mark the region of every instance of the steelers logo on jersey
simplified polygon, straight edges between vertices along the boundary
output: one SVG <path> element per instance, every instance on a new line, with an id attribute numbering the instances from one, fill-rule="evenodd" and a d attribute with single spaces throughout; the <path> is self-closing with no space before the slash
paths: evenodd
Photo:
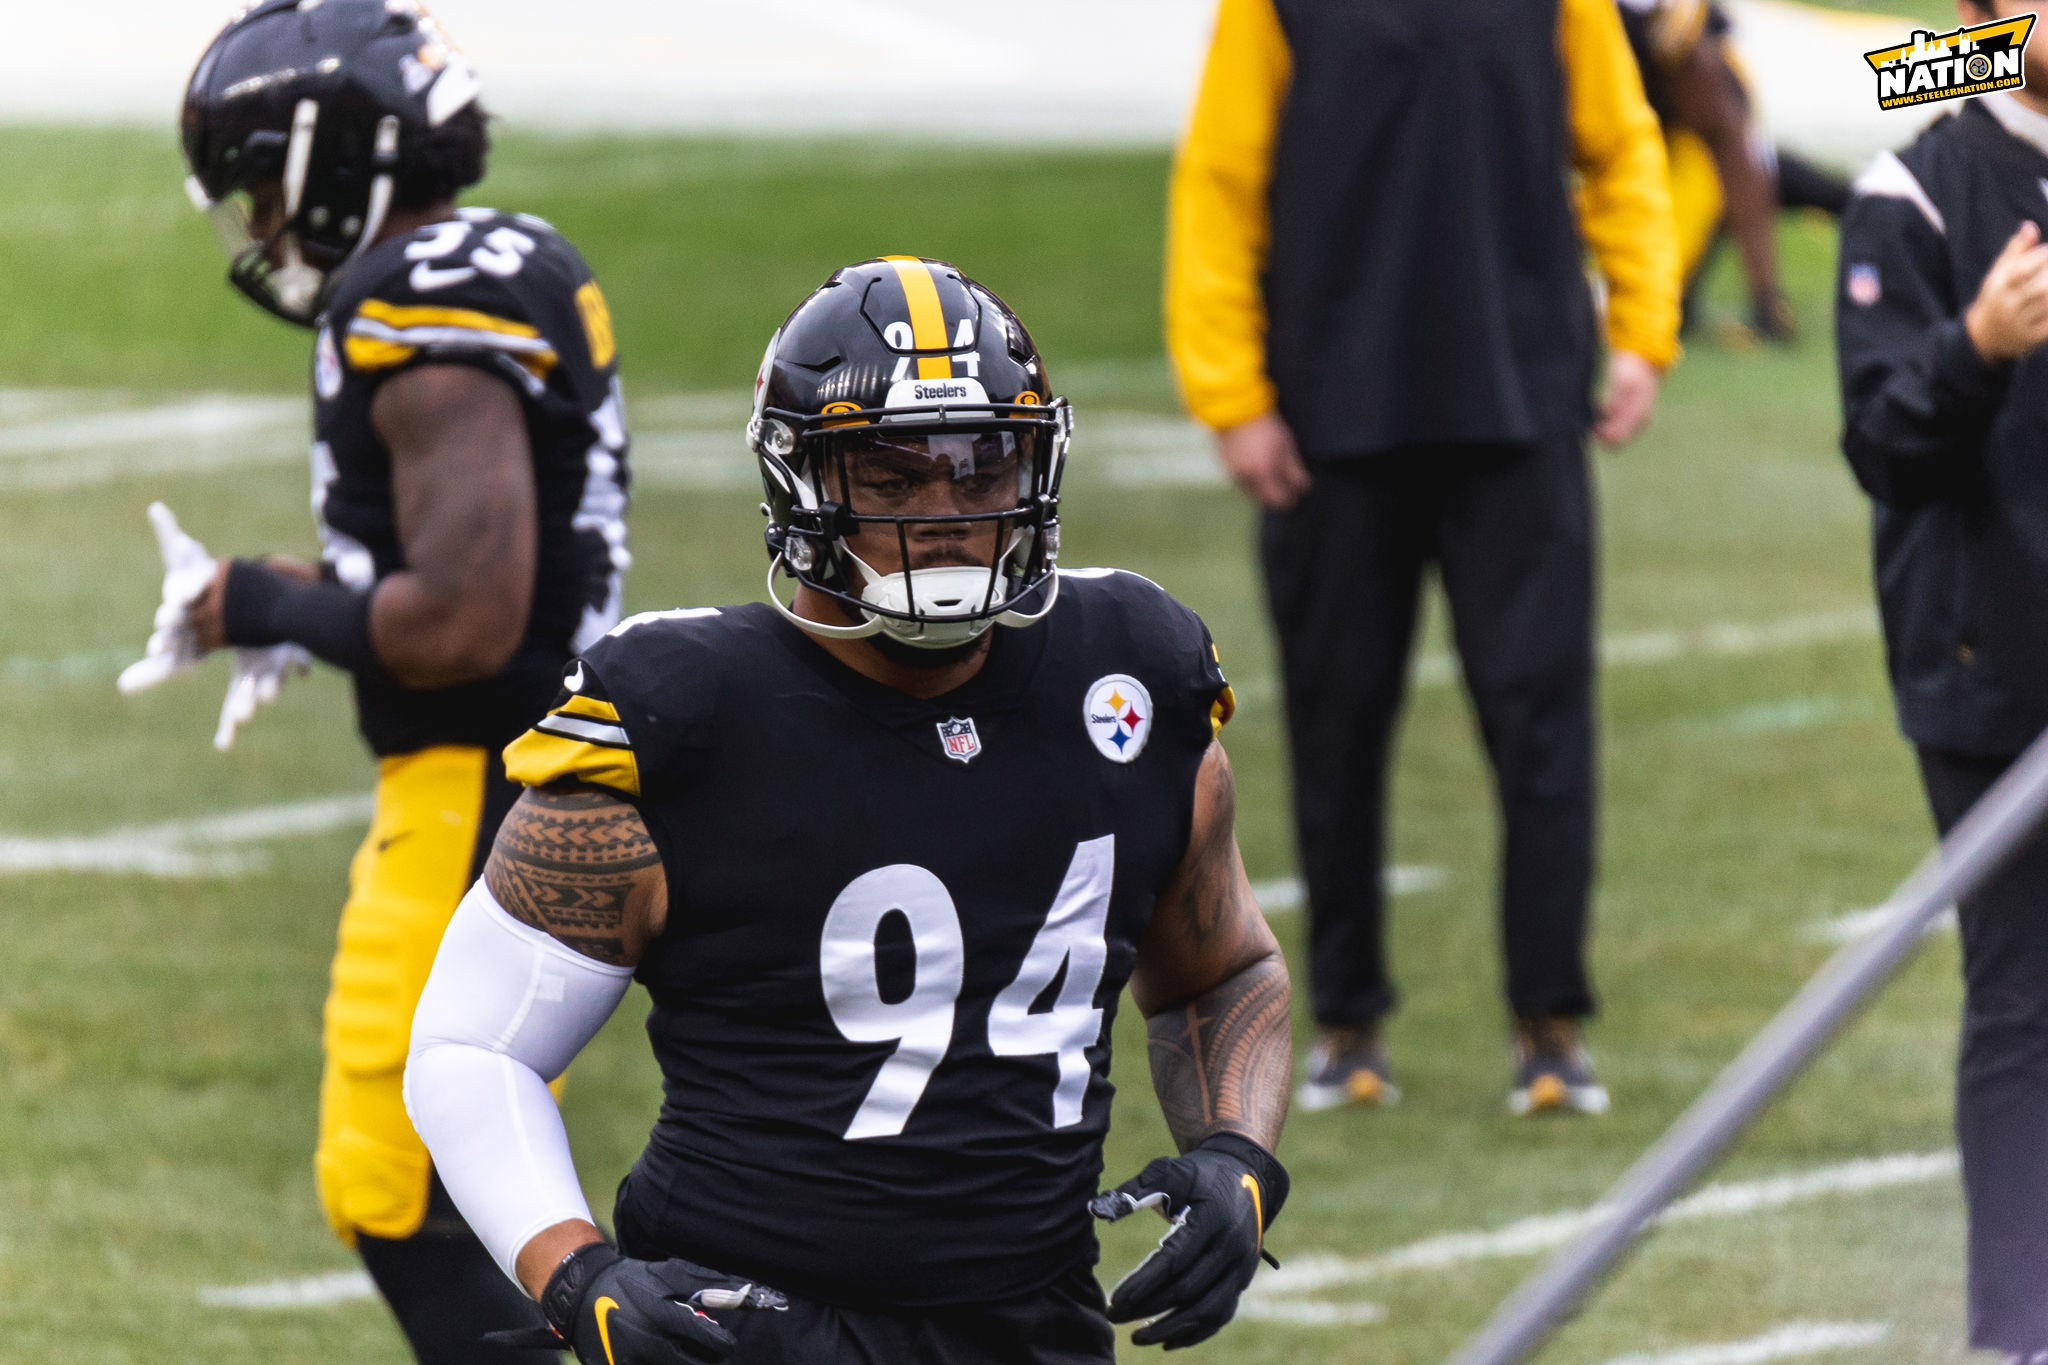
<path id="1" fill-rule="evenodd" d="M 340 357 L 331 329 L 323 327 L 319 333 L 315 351 L 315 388 L 319 399 L 324 402 L 331 401 L 339 395 L 344 379 Z"/>
<path id="2" fill-rule="evenodd" d="M 1144 749 L 1153 725 L 1152 701 L 1146 688 L 1130 675 L 1114 674 L 1100 679 L 1089 688 L 1084 705 L 1084 719 L 1089 736 L 1100 753 L 1112 761 L 1125 764 L 1134 761 Z"/>

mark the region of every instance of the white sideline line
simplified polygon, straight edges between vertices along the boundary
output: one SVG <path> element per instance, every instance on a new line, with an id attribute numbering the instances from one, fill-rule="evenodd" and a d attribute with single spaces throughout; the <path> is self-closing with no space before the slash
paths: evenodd
<path id="1" fill-rule="evenodd" d="M 1526 1256 L 1557 1248 L 1609 1216 L 1604 1206 L 1526 1218 L 1500 1228 L 1442 1234 L 1366 1258 L 1316 1255 L 1290 1257 L 1285 1268 L 1259 1277 L 1248 1293 L 1265 1298 L 1304 1294 L 1335 1286 L 1356 1284 L 1403 1272 L 1442 1270 L 1476 1261 Z M 1740 1216 L 1841 1194 L 1854 1194 L 1951 1178 L 1957 1170 L 1957 1155 L 1953 1152 L 1909 1153 L 1854 1161 L 1795 1174 L 1747 1182 L 1710 1185 L 1671 1206 L 1658 1221 L 1665 1223 Z"/>
<path id="2" fill-rule="evenodd" d="M 265 864 L 261 854 L 231 851 L 238 846 L 273 839 L 312 835 L 367 822 L 373 808 L 370 796 L 353 794 L 256 808 L 221 815 L 112 830 L 100 835 L 46 837 L 0 836 L 0 876 L 63 871 L 145 875 L 166 880 L 241 876 L 260 869 Z"/>
<path id="3" fill-rule="evenodd" d="M 1790 1323 L 1747 1340 L 1690 1347 L 1662 1353 L 1634 1353 L 1614 1358 L 1605 1365 L 1750 1365 L 1876 1345 L 1888 1337 L 1889 1325 L 1881 1323 Z"/>
<path id="4" fill-rule="evenodd" d="M 1425 892 L 1441 888 L 1448 880 L 1448 871 L 1442 867 L 1426 865 L 1395 865 L 1384 870 L 1383 887 L 1388 896 L 1398 896 Z M 1254 883 L 1251 889 L 1258 904 L 1268 917 L 1290 913 L 1300 909 L 1305 899 L 1304 887 L 1298 878 L 1289 877 Z"/>
<path id="5" fill-rule="evenodd" d="M 1864 937 L 1878 928 L 1891 912 L 1881 906 L 1827 917 L 1808 926 L 1802 936 L 1811 941 L 1840 944 Z M 1957 931 L 1958 923 L 1954 906 L 1950 906 L 1928 925 L 1927 935 Z"/>
<path id="6" fill-rule="evenodd" d="M 197 1297 L 206 1306 L 255 1310 L 273 1310 L 325 1306 L 374 1298 L 376 1291 L 368 1274 L 360 1269 L 292 1279 L 277 1280 L 238 1286 L 207 1286 L 198 1288 Z"/>

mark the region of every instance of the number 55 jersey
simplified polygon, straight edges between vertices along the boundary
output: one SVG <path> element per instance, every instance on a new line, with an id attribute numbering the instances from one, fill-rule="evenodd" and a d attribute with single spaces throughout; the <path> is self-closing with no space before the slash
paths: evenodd
<path id="1" fill-rule="evenodd" d="M 558 704 L 505 754 L 508 774 L 528 786 L 568 780 L 609 788 L 637 806 L 662 856 L 669 892 L 668 923 L 637 969 L 654 1002 L 646 1024 L 665 1083 L 659 1120 L 617 1199 L 617 1237 L 630 1256 L 679 1256 L 831 1303 L 916 1309 L 996 1301 L 1030 1293 L 1096 1256 L 1086 1203 L 1096 1189 L 1110 1105 L 1110 1025 L 1158 895 L 1186 854 L 1200 761 L 1233 705 L 1203 623 L 1146 579 L 1096 570 L 1063 573 L 1056 608 L 1036 627 L 996 630 L 987 665 L 970 682 L 932 701 L 913 698 L 859 676 L 763 603 L 632 617 L 572 664 Z"/>

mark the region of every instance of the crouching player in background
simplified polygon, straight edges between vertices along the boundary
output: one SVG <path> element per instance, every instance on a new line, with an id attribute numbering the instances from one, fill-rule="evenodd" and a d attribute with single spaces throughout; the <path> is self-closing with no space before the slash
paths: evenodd
<path id="1" fill-rule="evenodd" d="M 1107 570 L 1057 572 L 1058 494 L 1070 423 L 1027 332 L 995 295 L 937 262 L 895 257 L 844 268 L 795 311 L 770 345 L 749 431 L 767 486 L 773 564 L 798 580 L 792 605 L 769 602 L 632 617 L 572 665 L 553 711 L 507 750 L 507 771 L 528 786 L 446 936 L 416 1016 L 406 1087 L 409 1111 L 464 1215 L 583 1361 L 619 1365 L 735 1357 L 749 1365 L 1108 1365 L 1116 1322 L 1155 1317 L 1133 1339 L 1175 1348 L 1207 1339 L 1231 1319 L 1289 1187 L 1275 1156 L 1289 1084 L 1289 974 L 1248 886 L 1235 839 L 1232 769 L 1217 738 L 1233 703 L 1203 622 L 1144 578 Z M 636 978 L 654 999 L 647 1026 L 666 1090 L 647 1148 L 618 1193 L 615 1247 L 592 1223 L 546 1083 L 594 1036 Z M 1125 982 L 1147 1022 L 1154 1084 L 1180 1152 L 1097 1196 L 1110 1103 L 1110 1026 Z M 1114 1220 L 1144 1206 L 1171 1220 L 1162 1245 L 1103 1302 L 1091 1215 Z"/>
<path id="2" fill-rule="evenodd" d="M 505 1282 L 447 1199 L 403 1110 L 400 1088 L 413 1008 L 446 925 L 517 793 L 500 766 L 501 748 L 547 709 L 565 661 L 616 622 L 623 570 L 626 438 L 616 388 L 616 349 L 602 293 L 575 249 L 536 218 L 454 207 L 456 194 L 482 177 L 487 141 L 476 79 L 433 22 L 408 0 L 268 0 L 241 13 L 209 46 L 192 78 L 181 125 L 193 192 L 233 248 L 232 282 L 268 311 L 316 331 L 313 480 L 324 566 L 255 559 L 213 562 L 157 508 L 170 572 L 150 654 L 123 682 L 157 682 L 211 650 L 237 646 L 239 660 L 274 660 L 287 642 L 351 674 L 360 729 L 380 761 L 374 824 L 353 863 L 326 1006 L 316 1172 L 321 1202 L 336 1232 L 355 1248 L 425 1365 L 548 1359 L 483 1343 L 486 1331 L 536 1321 L 532 1307 Z"/>
<path id="3" fill-rule="evenodd" d="M 2027 88 L 1983 97 L 1936 123 L 1899 155 L 1882 154 L 1860 178 L 1843 224 L 1837 322 L 1847 457 L 1874 504 L 1876 577 L 1899 725 L 1915 749 L 1936 823 L 1945 835 L 2048 722 L 2048 355 L 2048 249 L 2040 223 L 2048 217 L 2048 75 L 2038 41 L 2026 57 Z M 1970 1344 L 2006 1350 L 2026 1365 L 2048 1362 L 2048 996 L 2048 837 L 2037 835 L 1960 910 L 1965 986 L 1956 1114 L 1969 1225 Z M 1963 23 L 1985 23 L 1993 13 L 1961 4 Z"/>

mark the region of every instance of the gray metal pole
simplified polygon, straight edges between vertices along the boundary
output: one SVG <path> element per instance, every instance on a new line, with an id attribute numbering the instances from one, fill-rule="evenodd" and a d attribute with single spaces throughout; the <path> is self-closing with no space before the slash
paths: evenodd
<path id="1" fill-rule="evenodd" d="M 1838 951 L 1652 1147 L 1618 1181 L 1599 1206 L 1605 1215 L 1522 1284 L 1452 1358 L 1451 1365 L 1514 1365 L 1529 1356 L 1556 1329 L 1658 1214 L 1710 1165 L 1907 959 L 1944 908 L 1971 894 L 2048 815 L 2048 733 L 2034 743 L 1887 901 L 1881 927 Z"/>

